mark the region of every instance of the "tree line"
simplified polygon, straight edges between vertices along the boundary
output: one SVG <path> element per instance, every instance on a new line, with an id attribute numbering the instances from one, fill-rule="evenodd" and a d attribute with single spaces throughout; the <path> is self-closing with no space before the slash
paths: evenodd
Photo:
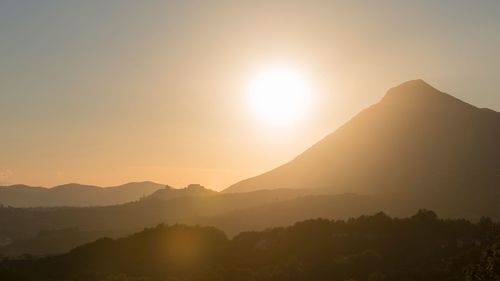
<path id="1" fill-rule="evenodd" d="M 433 211 L 421 210 L 413 216 L 406 218 L 392 218 L 383 213 L 344 220 L 313 219 L 296 223 L 292 226 L 271 228 L 263 231 L 242 232 L 230 240 L 224 232 L 212 227 L 177 225 L 160 225 L 120 239 L 103 238 L 91 243 L 80 246 L 63 255 L 39 257 L 5 258 L 0 264 L 0 280 L 21 281 L 41 280 L 110 281 L 202 280 L 261 281 L 300 280 L 379 281 L 388 280 L 500 280 L 500 244 L 498 240 L 500 228 L 487 217 L 475 223 L 462 219 L 440 219 Z"/>

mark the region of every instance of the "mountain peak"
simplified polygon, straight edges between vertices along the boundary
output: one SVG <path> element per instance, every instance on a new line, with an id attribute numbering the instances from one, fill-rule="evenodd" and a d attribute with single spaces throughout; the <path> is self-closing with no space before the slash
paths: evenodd
<path id="1" fill-rule="evenodd" d="M 471 105 L 464 102 L 450 95 L 440 91 L 421 79 L 417 79 L 415 80 L 410 80 L 388 90 L 381 102 L 383 104 L 387 104 L 400 106 L 437 107 L 463 107 L 476 108 Z"/>
<path id="2" fill-rule="evenodd" d="M 401 91 L 416 90 L 418 89 L 422 91 L 435 91 L 439 92 L 438 90 L 422 79 L 417 79 L 413 80 L 410 80 L 402 83 L 388 90 L 391 91 Z"/>
<path id="3" fill-rule="evenodd" d="M 422 80 L 412 80 L 390 89 L 380 102 L 362 111 L 348 122 L 291 161 L 268 172 L 235 184 L 229 187 L 225 192 L 242 192 L 263 189 L 288 188 L 327 188 L 336 193 L 360 193 L 373 194 L 377 192 L 421 192 L 442 186 L 451 189 L 470 180 L 470 184 L 474 185 L 476 181 L 498 186 L 500 179 L 497 171 L 500 171 L 500 116 L 492 111 L 482 110 L 438 90 Z"/>

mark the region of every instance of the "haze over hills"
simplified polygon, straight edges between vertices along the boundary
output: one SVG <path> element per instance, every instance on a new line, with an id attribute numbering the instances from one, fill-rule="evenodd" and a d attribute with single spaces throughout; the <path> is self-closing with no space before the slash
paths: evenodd
<path id="1" fill-rule="evenodd" d="M 132 182 L 118 186 L 108 187 L 101 187 L 89 185 L 73 184 L 67 184 L 49 188 L 39 187 L 35 187 L 24 185 L 0 186 L 0 204 L 8 206 L 19 207 L 45 207 L 68 206 L 100 206 L 121 204 L 139 199 L 165 187 L 164 185 L 146 181 L 144 182 Z"/>
<path id="2" fill-rule="evenodd" d="M 440 196 L 454 204 L 474 204 L 480 202 L 493 208 L 499 204 L 500 188 L 500 113 L 487 109 L 480 109 L 453 97 L 434 88 L 422 80 L 412 80 L 390 89 L 380 102 L 362 111 L 343 126 L 310 148 L 290 162 L 264 174 L 244 180 L 229 187 L 224 193 L 245 192 L 261 189 L 290 188 L 298 189 L 315 188 L 328 188 L 334 193 L 350 192 L 366 194 L 406 194 L 425 197 Z"/>
<path id="3" fill-rule="evenodd" d="M 317 218 L 344 219 L 382 211 L 394 216 L 401 217 L 408 216 L 422 208 L 433 209 L 447 218 L 467 218 L 476 221 L 482 216 L 489 216 L 496 220 L 500 219 L 500 211 L 496 205 L 492 207 L 478 203 L 459 205 L 453 203 L 454 193 L 449 196 L 449 202 L 431 196 L 425 197 L 384 196 L 347 194 L 326 194 L 327 190 L 301 189 L 284 189 L 264 190 L 242 193 L 219 193 L 208 190 L 169 189 L 165 188 L 139 201 L 114 206 L 94 207 L 35 208 L 0 208 L 0 255 L 13 256 L 26 253 L 35 255 L 46 254 L 63 253 L 80 244 L 90 242 L 101 237 L 118 237 L 128 235 L 145 227 L 151 227 L 161 223 L 215 226 L 232 236 L 244 231 L 253 231 L 290 224 L 306 219 Z"/>
<path id="4" fill-rule="evenodd" d="M 42 254 L 63 252 L 77 245 L 105 236 L 118 237 L 161 223 L 184 223 L 216 226 L 231 235 L 246 231 L 290 224 L 302 220 L 319 217 L 341 219 L 382 211 L 394 216 L 408 216 L 422 208 L 430 209 L 447 218 L 465 218 L 475 220 L 487 215 L 497 221 L 500 217 L 500 113 L 475 107 L 437 90 L 421 80 L 413 80 L 391 89 L 380 102 L 361 112 L 346 124 L 290 162 L 266 174 L 237 183 L 223 192 L 215 192 L 198 185 L 191 185 L 183 189 L 175 189 L 151 183 L 151 194 L 138 201 L 112 206 L 77 208 L 0 208 L 0 254 L 12 255 L 26 253 Z M 57 197 L 67 206 L 82 203 L 84 196 L 74 195 L 70 198 Z M 41 192 L 65 193 L 75 189 L 71 186 L 64 186 Z M 26 192 L 39 192 L 40 188 L 19 186 L 10 189 Z M 77 189 L 92 190 L 96 188 L 77 186 Z M 133 201 L 144 195 L 136 193 Z M 108 189 L 97 189 L 101 193 Z"/>
<path id="5" fill-rule="evenodd" d="M 278 190 L 267 190 L 244 193 L 224 194 L 212 191 L 197 185 L 191 185 L 182 189 L 164 188 L 141 200 L 119 205 L 94 207 L 76 207 L 26 208 L 0 207 L 0 255 L 43 254 L 62 253 L 80 244 L 90 242 L 101 237 L 117 237 L 130 234 L 141 229 L 163 223 L 173 224 L 183 223 L 219 226 L 231 235 L 246 230 L 254 230 L 294 222 L 303 217 L 329 217 L 345 204 L 338 201 L 352 204 L 357 196 L 344 200 L 343 196 L 327 196 L 323 200 L 332 204 L 315 204 L 312 209 L 309 204 L 301 204 L 300 198 L 308 194 L 317 194 L 319 200 L 323 191 L 282 189 Z M 260 216 L 261 212 L 255 212 L 256 216 L 251 215 L 254 211 L 263 208 L 273 211 L 273 206 L 280 207 L 279 203 L 290 201 L 288 205 L 295 206 L 294 212 L 287 215 L 276 213 L 266 214 L 266 218 Z M 359 208 L 359 212 L 340 212 L 332 217 L 346 218 L 346 214 L 362 214 L 365 208 Z M 370 212 L 379 208 L 368 208 Z"/>

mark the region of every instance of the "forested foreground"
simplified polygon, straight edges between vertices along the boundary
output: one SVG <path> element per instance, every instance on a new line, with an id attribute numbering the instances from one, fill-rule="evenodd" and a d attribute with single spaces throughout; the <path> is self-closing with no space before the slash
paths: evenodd
<path id="1" fill-rule="evenodd" d="M 408 218 L 391 218 L 382 213 L 344 221 L 318 219 L 304 221 L 285 228 L 275 228 L 259 232 L 244 232 L 229 240 L 222 231 L 215 228 L 179 225 L 169 226 L 161 225 L 124 238 L 114 240 L 106 238 L 76 248 L 64 255 L 44 257 L 26 257 L 15 259 L 4 259 L 1 264 L 0 280 L 89 280 L 232 280 L 399 280 L 500 280 L 500 260 L 499 227 L 485 217 L 475 224 L 464 220 L 441 220 L 433 212 L 423 210 Z"/>

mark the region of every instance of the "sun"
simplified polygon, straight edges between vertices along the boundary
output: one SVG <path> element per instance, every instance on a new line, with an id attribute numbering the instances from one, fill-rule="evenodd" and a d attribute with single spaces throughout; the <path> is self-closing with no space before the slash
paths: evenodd
<path id="1" fill-rule="evenodd" d="M 302 117 L 307 110 L 311 102 L 311 88 L 304 76 L 294 69 L 285 67 L 271 67 L 263 70 L 256 75 L 250 83 L 248 90 L 249 105 L 253 113 L 258 120 L 273 125 L 288 125 L 293 123 Z"/>

